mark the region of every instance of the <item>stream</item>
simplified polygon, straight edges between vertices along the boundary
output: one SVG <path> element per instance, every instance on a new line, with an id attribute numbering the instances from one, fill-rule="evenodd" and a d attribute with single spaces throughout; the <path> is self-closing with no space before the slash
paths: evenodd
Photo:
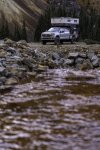
<path id="1" fill-rule="evenodd" d="M 15 86 L 10 92 L 1 94 L 0 97 L 0 150 L 99 150 L 100 148 L 100 70 L 91 70 L 86 72 L 80 71 L 69 70 L 59 69 L 55 69 L 53 70 L 48 70 L 42 74 L 38 74 L 34 80 L 32 78 L 31 82 L 18 85 Z"/>

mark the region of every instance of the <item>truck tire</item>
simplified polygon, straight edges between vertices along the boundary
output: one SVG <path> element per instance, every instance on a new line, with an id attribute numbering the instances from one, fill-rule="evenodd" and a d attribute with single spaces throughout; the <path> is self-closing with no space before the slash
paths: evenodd
<path id="1" fill-rule="evenodd" d="M 60 37 L 58 36 L 56 36 L 54 41 L 55 45 L 59 45 L 60 43 Z"/>
<path id="2" fill-rule="evenodd" d="M 46 45 L 46 41 L 42 41 L 42 44 L 45 45 Z"/>

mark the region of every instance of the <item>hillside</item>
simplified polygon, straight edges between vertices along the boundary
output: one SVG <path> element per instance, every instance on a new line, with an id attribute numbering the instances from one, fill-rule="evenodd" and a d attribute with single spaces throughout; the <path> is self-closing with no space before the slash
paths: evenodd
<path id="1" fill-rule="evenodd" d="M 0 0 L 0 25 L 1 29 L 2 27 L 6 21 L 8 26 L 8 27 L 10 30 L 10 34 L 12 34 L 16 31 L 14 31 L 17 25 L 18 27 L 16 28 L 21 28 L 23 25 L 23 21 L 25 21 L 26 30 L 29 32 L 27 32 L 28 34 L 28 39 L 31 40 L 33 39 L 34 32 L 38 22 L 39 16 L 43 13 L 47 6 L 47 4 L 46 0 L 36 0 L 38 1 L 34 0 Z"/>
<path id="2" fill-rule="evenodd" d="M 100 12 L 100 0 L 77 0 L 80 5 L 83 6 L 88 6 L 94 9 L 99 12 Z"/>

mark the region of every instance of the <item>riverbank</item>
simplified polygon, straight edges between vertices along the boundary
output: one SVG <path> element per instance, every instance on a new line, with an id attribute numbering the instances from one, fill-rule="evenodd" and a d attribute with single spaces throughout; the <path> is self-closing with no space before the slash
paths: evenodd
<path id="1" fill-rule="evenodd" d="M 46 45 L 42 45 L 39 43 L 27 43 L 26 41 L 22 41 L 16 42 L 9 39 L 5 39 L 4 41 L 1 41 L 0 46 L 0 92 L 11 90 L 15 84 L 19 84 L 24 82 L 28 82 L 36 77 L 37 74 L 47 70 L 48 69 L 55 69 L 60 68 L 67 69 L 82 70 L 84 71 L 90 69 L 100 69 L 100 45 L 97 44 L 93 45 L 87 45 L 84 43 L 76 43 L 71 45 L 69 43 L 61 45 L 58 47 L 55 45 L 51 44 Z"/>

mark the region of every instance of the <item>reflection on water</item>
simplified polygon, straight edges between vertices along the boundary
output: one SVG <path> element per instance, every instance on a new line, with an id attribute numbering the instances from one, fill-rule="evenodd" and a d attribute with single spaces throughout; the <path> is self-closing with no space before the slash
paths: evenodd
<path id="1" fill-rule="evenodd" d="M 5 93 L 4 95 L 0 95 L 0 150 L 99 150 L 100 146 L 100 75 L 100 71 L 93 71 L 83 72 L 79 71 L 75 72 L 70 70 L 48 70 L 47 72 L 38 75 L 35 80 L 30 83 L 20 85 L 16 86 L 10 93 Z"/>

